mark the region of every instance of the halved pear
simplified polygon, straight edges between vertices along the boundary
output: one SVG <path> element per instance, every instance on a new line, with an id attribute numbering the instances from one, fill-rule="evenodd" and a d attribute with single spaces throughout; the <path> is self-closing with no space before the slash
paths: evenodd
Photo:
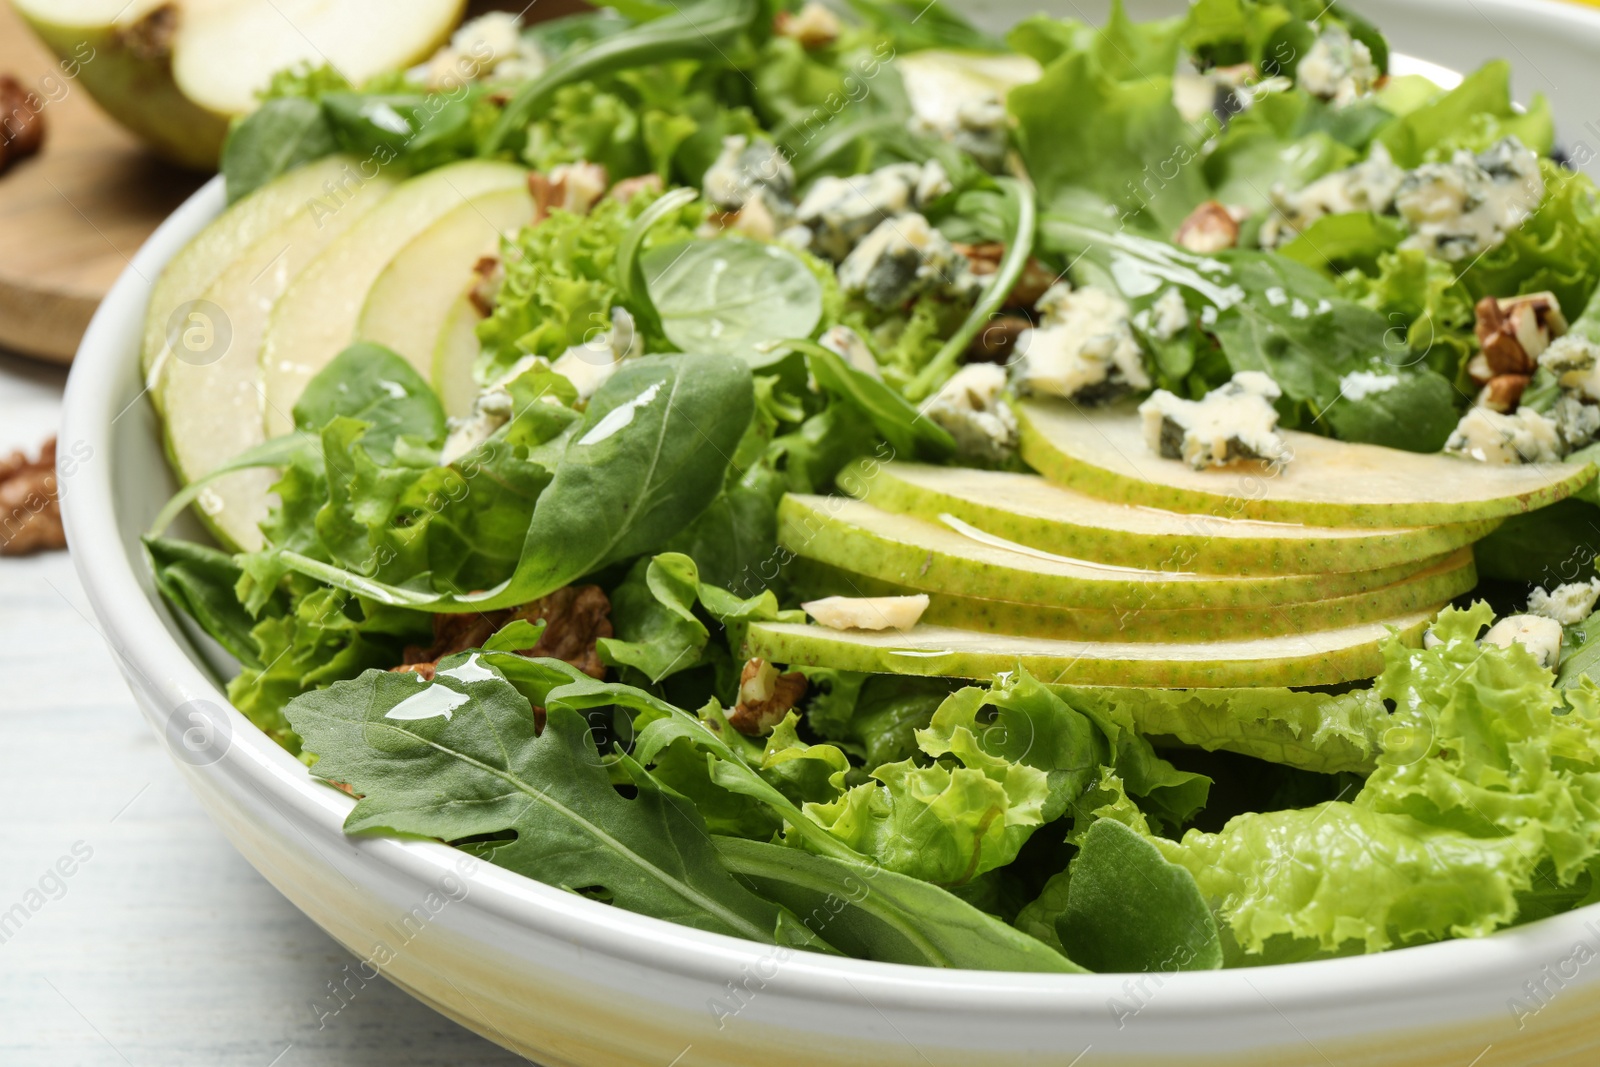
<path id="1" fill-rule="evenodd" d="M 1431 610 L 1337 630 L 1249 640 L 1182 643 L 1084 642 L 993 635 L 947 627 L 921 626 L 909 632 L 837 631 L 805 624 L 759 623 L 751 625 L 746 641 L 750 655 L 781 665 L 820 667 L 861 672 L 980 679 L 1023 668 L 1045 683 L 1181 688 L 1332 685 L 1376 676 L 1383 668 L 1382 644 L 1394 634 L 1415 645 L 1436 612 Z"/>
<path id="2" fill-rule="evenodd" d="M 1180 569 L 1204 573 L 1238 575 L 1344 572 L 1369 569 L 1435 557 L 1480 540 L 1502 521 L 1492 518 L 1450 525 L 1389 528 L 1313 526 L 1188 514 L 1106 500 L 1055 485 L 1036 475 L 966 468 L 865 460 L 840 475 L 839 484 L 847 492 L 882 509 L 942 523 L 949 516 L 1007 540 L 1074 558 L 1152 569 Z"/>
<path id="3" fill-rule="evenodd" d="M 262 415 L 263 393 L 258 353 L 271 308 L 304 267 L 393 191 L 397 183 L 385 178 L 361 179 L 356 161 L 341 159 L 316 163 L 290 172 L 230 209 L 213 228 L 260 197 L 293 198 L 298 210 L 225 264 L 210 285 L 197 294 L 203 306 L 220 311 L 231 338 L 220 356 L 206 363 L 167 355 L 152 395 L 159 399 L 168 454 L 178 478 L 191 483 L 265 439 Z M 258 524 L 266 515 L 273 471 L 261 469 L 241 471 L 221 477 L 202 491 L 196 509 L 222 543 L 244 550 L 255 550 L 262 544 Z M 323 204 L 330 188 L 340 190 L 341 206 L 330 213 Z M 158 332 L 164 331 L 163 307 L 152 303 L 151 315 Z M 209 229 L 194 242 L 220 248 L 220 242 L 206 240 Z"/>
<path id="4" fill-rule="evenodd" d="M 435 342 L 432 357 L 430 381 L 447 414 L 452 417 L 466 417 L 480 391 L 472 371 L 481 349 L 476 329 L 483 318 L 469 294 L 474 283 L 469 283 L 467 290 L 458 295 L 451 307 Z"/>
<path id="5" fill-rule="evenodd" d="M 453 208 L 401 250 L 379 276 L 366 298 L 357 328 L 357 337 L 385 345 L 404 356 L 427 377 L 437 372 L 436 353 L 447 332 L 459 327 L 456 316 L 465 288 L 473 284 L 475 264 L 483 257 L 498 252 L 501 240 L 512 236 L 533 221 L 533 202 L 524 183 L 515 187 L 478 197 Z M 458 359 L 460 351 L 453 349 L 447 358 Z M 459 398 L 452 394 L 451 401 L 459 407 Z"/>
<path id="6" fill-rule="evenodd" d="M 999 539 L 970 527 L 960 528 L 889 513 L 850 498 L 788 495 L 779 506 L 779 541 L 796 555 L 923 592 L 985 598 L 1003 597 L 1018 603 L 1130 613 L 1147 610 L 1198 609 L 1222 611 L 1340 597 L 1381 588 L 1434 565 L 1434 561 L 1402 564 L 1368 571 L 1312 575 L 1222 576 L 1121 567 L 1062 557 Z"/>
<path id="7" fill-rule="evenodd" d="M 1128 405 L 1086 410 L 1064 402 L 1028 401 L 1018 405 L 1023 460 L 1053 482 L 1104 499 L 1197 514 L 1332 526 L 1396 527 L 1463 523 L 1532 511 L 1563 499 L 1595 477 L 1591 464 L 1493 465 L 1441 454 L 1419 454 L 1370 445 L 1346 443 L 1303 432 L 1282 432 L 1294 458 L 1276 472 L 1256 462 L 1198 471 L 1181 462 L 1156 456 L 1146 444 L 1140 416 Z"/>
<path id="8" fill-rule="evenodd" d="M 264 418 L 268 437 L 278 436 L 293 429 L 292 408 L 309 380 L 357 337 L 356 330 L 369 293 L 386 268 L 414 240 L 449 212 L 482 199 L 525 188 L 527 170 L 509 163 L 472 160 L 448 165 L 406 180 L 375 209 L 363 216 L 304 269 L 274 306 L 261 349 L 265 397 Z M 429 350 L 413 363 L 422 374 L 429 374 L 432 354 Z M 456 286 L 460 279 L 450 278 L 433 284 Z"/>
<path id="9" fill-rule="evenodd" d="M 1463 548 L 1416 575 L 1370 591 L 1298 603 L 1230 608 L 1152 609 L 1122 611 L 1027 604 L 1001 599 L 934 593 L 920 621 L 930 625 L 962 628 L 987 633 L 1082 641 L 1171 642 L 1261 638 L 1284 634 L 1338 629 L 1410 613 L 1450 600 L 1475 588 L 1477 576 L 1471 549 Z M 882 597 L 907 595 L 913 588 L 804 560 L 796 560 L 790 576 L 803 597 Z"/>
<path id="10" fill-rule="evenodd" d="M 64 72 L 85 88 L 108 113 L 170 160 L 198 169 L 215 168 L 230 120 L 251 110 L 274 73 L 304 63 L 331 66 L 358 84 L 380 73 L 405 68 L 429 56 L 446 40 L 463 12 L 465 0 L 146 0 L 15 0 L 15 6 L 62 62 Z"/>

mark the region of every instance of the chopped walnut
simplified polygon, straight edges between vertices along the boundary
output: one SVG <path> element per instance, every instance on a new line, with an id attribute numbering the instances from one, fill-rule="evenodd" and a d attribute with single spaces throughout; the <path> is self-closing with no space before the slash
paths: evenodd
<path id="1" fill-rule="evenodd" d="M 22 451 L 0 461 L 0 555 L 21 555 L 38 551 L 62 549 L 67 546 L 59 508 L 56 472 L 56 440 L 52 437 L 42 445 L 38 459 L 30 461 Z"/>
<path id="2" fill-rule="evenodd" d="M 774 31 L 778 36 L 795 39 L 804 49 L 810 51 L 831 45 L 839 38 L 842 28 L 839 18 L 823 4 L 811 0 L 797 13 L 779 12 L 774 19 Z"/>
<path id="3" fill-rule="evenodd" d="M 740 732 L 748 736 L 761 736 L 770 733 L 807 692 L 807 681 L 803 674 L 796 672 L 780 674 L 774 666 L 762 659 L 754 658 L 747 662 L 740 676 L 739 699 L 727 720 Z"/>
<path id="4" fill-rule="evenodd" d="M 41 101 L 13 77 L 0 75 L 0 174 L 14 163 L 38 152 L 43 142 L 45 127 Z"/>
<path id="5" fill-rule="evenodd" d="M 976 362 L 1005 364 L 1011 360 L 1017 342 L 1023 332 L 1033 328 L 1033 323 L 1023 316 L 1003 315 L 990 320 L 972 341 L 967 352 L 968 361 Z"/>
<path id="6" fill-rule="evenodd" d="M 1480 392 L 1476 404 L 1507 415 L 1514 411 L 1520 402 L 1520 398 L 1530 382 L 1530 376 L 1525 374 L 1501 374 L 1490 379 Z"/>
<path id="7" fill-rule="evenodd" d="M 1007 298 L 1004 306 L 1014 308 L 1031 308 L 1059 278 L 1036 258 L 1030 257 L 1016 283 Z M 1005 252 L 1005 244 L 996 241 L 973 244 L 953 243 L 953 249 L 965 258 L 973 275 L 981 278 L 996 274 Z"/>
<path id="8" fill-rule="evenodd" d="M 1180 226 L 1174 237 L 1174 243 L 1190 251 L 1207 255 L 1236 247 L 1240 232 L 1240 219 L 1230 208 L 1216 200 L 1208 200 L 1196 207 Z"/>
<path id="9" fill-rule="evenodd" d="M 468 299 L 481 316 L 486 318 L 492 314 L 496 305 L 500 288 L 505 278 L 504 265 L 498 256 L 481 256 L 474 265 L 474 283 L 468 295 Z"/>
<path id="10" fill-rule="evenodd" d="M 608 194 L 611 199 L 624 203 L 631 201 L 635 196 L 643 192 L 659 193 L 665 188 L 660 174 L 651 173 L 645 175 L 624 179 L 613 185 Z"/>
<path id="11" fill-rule="evenodd" d="M 538 172 L 529 173 L 528 184 L 535 206 L 533 221 L 538 223 L 549 217 L 552 210 L 560 209 L 574 214 L 586 214 L 603 196 L 610 184 L 606 168 L 602 165 L 581 161 L 554 167 L 548 175 Z"/>
<path id="12" fill-rule="evenodd" d="M 520 655 L 563 660 L 592 677 L 603 681 L 606 668 L 597 655 L 596 641 L 613 636 L 608 598 L 598 586 L 567 586 L 536 601 L 515 608 L 485 613 L 440 613 L 433 616 L 434 640 L 428 647 L 410 646 L 403 651 L 402 665 L 391 669 L 396 672 L 411 671 L 431 680 L 438 662 L 448 656 L 481 646 L 492 635 L 513 620 L 547 623 L 538 643 L 530 649 L 518 650 Z"/>
<path id="13" fill-rule="evenodd" d="M 1556 297 L 1549 291 L 1508 298 L 1483 297 L 1476 306 L 1476 331 L 1486 366 L 1469 368 L 1469 372 L 1488 371 L 1490 377 L 1507 374 L 1530 374 L 1536 369 L 1538 357 L 1547 349 L 1552 341 L 1566 332 L 1567 324 Z"/>
<path id="14" fill-rule="evenodd" d="M 149 61 L 164 60 L 171 56 L 173 42 L 179 29 L 180 13 L 178 3 L 168 2 L 155 7 L 133 22 L 118 27 L 115 32 L 117 42 L 127 49 L 138 59 Z"/>

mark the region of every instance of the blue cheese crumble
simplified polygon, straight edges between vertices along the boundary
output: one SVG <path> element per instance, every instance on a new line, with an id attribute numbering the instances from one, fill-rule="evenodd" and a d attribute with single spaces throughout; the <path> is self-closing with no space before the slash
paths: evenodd
<path id="1" fill-rule="evenodd" d="M 1444 451 L 1487 463 L 1504 465 L 1561 461 L 1567 450 L 1560 428 L 1554 420 L 1528 407 L 1507 415 L 1482 406 L 1475 406 L 1464 415 L 1446 443 Z"/>
<path id="2" fill-rule="evenodd" d="M 1237 373 L 1230 382 L 1212 391 L 1199 401 L 1185 400 L 1165 390 L 1157 390 L 1139 407 L 1146 443 L 1154 453 L 1165 458 L 1181 460 L 1196 470 L 1225 466 L 1239 460 L 1260 460 L 1280 467 L 1293 457 L 1277 430 L 1279 415 L 1272 403 L 1282 395 L 1279 386 L 1262 372 L 1249 371 Z"/>
<path id="3" fill-rule="evenodd" d="M 1006 369 L 996 364 L 972 364 L 964 367 L 948 380 L 923 408 L 923 414 L 952 435 L 956 442 L 958 453 L 965 457 L 994 462 L 1003 461 L 1015 451 L 1018 439 L 1018 424 L 1011 407 L 1001 398 L 1007 383 Z"/>
<path id="4" fill-rule="evenodd" d="M 896 308 L 929 289 L 953 286 L 965 273 L 966 261 L 943 235 L 921 214 L 910 212 L 883 220 L 844 260 L 837 273 L 840 286 L 847 294 L 860 295 L 870 303 L 881 308 Z"/>
<path id="5" fill-rule="evenodd" d="M 1339 107 L 1344 107 L 1371 93 L 1380 76 L 1380 72 L 1366 44 L 1353 38 L 1345 27 L 1331 23 L 1321 31 L 1312 47 L 1301 60 L 1296 69 L 1295 76 L 1299 86 L 1308 92 Z"/>
<path id="6" fill-rule="evenodd" d="M 1554 620 L 1563 625 L 1573 625 L 1584 622 L 1594 611 L 1596 604 L 1600 599 L 1600 578 L 1587 581 L 1562 584 L 1548 592 L 1542 586 L 1535 588 L 1529 596 L 1527 604 L 1528 613 Z"/>
<path id="7" fill-rule="evenodd" d="M 1097 285 L 1075 289 L 1066 282 L 1057 282 L 1035 304 L 1040 316 L 1038 325 L 1021 333 L 1017 340 L 1014 378 L 1019 391 L 1096 401 L 1128 391 L 1143 391 L 1152 384 L 1144 368 L 1144 354 L 1132 330 L 1130 305 L 1115 293 Z"/>

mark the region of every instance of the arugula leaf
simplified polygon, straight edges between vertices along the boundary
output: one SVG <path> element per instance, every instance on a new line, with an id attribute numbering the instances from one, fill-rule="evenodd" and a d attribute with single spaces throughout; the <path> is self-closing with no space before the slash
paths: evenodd
<path id="1" fill-rule="evenodd" d="M 1072 865 L 1065 907 L 1055 926 L 1067 954 L 1092 970 L 1103 972 L 1161 972 L 1216 969 L 1222 967 L 1223 955 L 1217 924 L 1193 876 L 1184 868 L 1166 860 L 1154 844 L 1134 830 L 1112 819 L 1100 819 L 1090 828 Z"/>
<path id="2" fill-rule="evenodd" d="M 693 614 L 699 597 L 698 570 L 687 556 L 664 554 L 634 564 L 628 578 L 611 593 L 611 620 L 618 637 L 602 639 L 596 644 L 602 660 L 613 666 L 634 668 L 654 684 L 671 675 L 698 665 L 711 633 L 705 624 Z"/>
<path id="3" fill-rule="evenodd" d="M 835 394 L 866 418 L 872 427 L 902 456 L 922 455 L 937 458 L 954 454 L 955 441 L 946 430 L 924 416 L 901 393 L 882 381 L 854 367 L 833 351 L 812 342 L 791 339 L 787 344 L 790 349 L 803 353 L 819 386 Z"/>
<path id="4" fill-rule="evenodd" d="M 966 903 L 939 887 L 873 865 L 809 853 L 764 842 L 721 837 L 713 839 L 718 853 L 729 869 L 754 884 L 763 894 L 788 906 L 810 929 L 850 955 L 877 961 L 972 969 L 1068 973 L 1083 970 L 1065 956 Z"/>
<path id="5" fill-rule="evenodd" d="M 239 601 L 234 589 L 242 576 L 242 570 L 231 555 L 200 544 L 148 535 L 144 539 L 158 590 L 176 607 L 191 617 L 212 637 L 245 666 L 255 668 L 262 666 L 257 647 L 251 635 L 256 620 Z"/>
<path id="6" fill-rule="evenodd" d="M 604 896 L 616 906 L 703 929 L 773 944 L 780 910 L 746 890 L 724 870 L 691 803 L 664 791 L 625 758 L 618 765 L 638 793 L 629 800 L 618 792 L 580 714 L 558 703 L 547 706 L 543 731 L 538 731 L 529 701 L 492 668 L 485 669 L 475 656 L 448 657 L 431 684 L 412 674 L 375 671 L 298 698 L 286 710 L 292 724 L 318 758 L 314 773 L 325 780 L 345 784 L 362 797 L 344 822 L 347 833 L 392 832 L 458 840 L 515 832 L 514 840 L 489 839 L 471 849 L 497 864 L 555 886 Z"/>
<path id="7" fill-rule="evenodd" d="M 786 357 L 787 351 L 777 343 L 786 339 L 810 337 L 823 315 L 823 287 L 803 261 L 780 246 L 739 238 L 696 239 L 654 249 L 639 261 L 650 298 L 667 338 L 681 350 L 735 356 L 760 369 Z"/>

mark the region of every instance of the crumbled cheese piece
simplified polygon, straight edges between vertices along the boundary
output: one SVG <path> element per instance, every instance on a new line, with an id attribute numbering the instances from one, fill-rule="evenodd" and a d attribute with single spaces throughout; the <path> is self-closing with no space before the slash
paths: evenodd
<path id="1" fill-rule="evenodd" d="M 923 414 L 951 434 L 961 455 L 996 462 L 1003 460 L 1016 449 L 1018 438 L 1018 424 L 1014 413 L 1001 397 L 1007 382 L 1006 370 L 999 365 L 984 363 L 965 366 L 947 381 L 923 408 Z"/>
<path id="2" fill-rule="evenodd" d="M 1281 396 L 1281 390 L 1271 378 L 1259 371 L 1238 372 L 1229 383 L 1212 391 L 1199 401 L 1184 400 L 1165 390 L 1157 390 L 1139 407 L 1146 442 L 1152 451 L 1165 458 L 1181 459 L 1197 470 L 1226 465 L 1240 459 L 1256 459 L 1280 466 L 1293 457 L 1277 432 L 1278 414 L 1272 402 Z"/>
<path id="3" fill-rule="evenodd" d="M 1553 619 L 1536 615 L 1512 615 L 1494 624 L 1481 638 L 1481 643 L 1509 649 L 1514 643 L 1523 646 L 1547 669 L 1553 670 L 1559 663 L 1563 634 L 1561 623 Z"/>
<path id="4" fill-rule="evenodd" d="M 475 399 L 468 416 L 449 419 L 447 423 L 448 433 L 440 455 L 440 465 L 449 465 L 479 447 L 511 419 L 515 409 L 510 387 L 514 381 L 530 371 L 550 369 L 550 363 L 541 356 L 526 355 L 491 383 Z"/>
<path id="5" fill-rule="evenodd" d="M 793 197 L 795 175 L 791 164 L 774 143 L 764 139 L 751 140 L 743 135 L 724 137 L 721 153 L 706 172 L 702 185 L 703 196 L 712 206 L 723 212 L 741 211 L 752 198 L 763 194 L 767 209 L 775 213 Z"/>
<path id="6" fill-rule="evenodd" d="M 879 631 L 891 629 L 908 630 L 916 626 L 929 605 L 929 598 L 925 593 L 912 596 L 861 598 L 836 596 L 803 603 L 801 608 L 820 625 L 834 630 L 848 630 L 853 629 Z"/>
<path id="7" fill-rule="evenodd" d="M 1311 48 L 1301 60 L 1296 69 L 1296 79 L 1301 88 L 1339 107 L 1345 106 L 1370 93 L 1381 74 L 1366 44 L 1354 39 L 1344 25 L 1330 24 L 1324 27 Z"/>
<path id="8" fill-rule="evenodd" d="M 1569 334 L 1555 340 L 1538 358 L 1539 366 L 1557 376 L 1560 387 L 1587 400 L 1600 401 L 1600 346 L 1577 334 Z"/>
<path id="9" fill-rule="evenodd" d="M 945 140 L 971 155 L 985 166 L 993 168 L 1002 163 L 1009 144 L 1010 119 L 1002 97 L 993 93 L 986 93 L 962 99 L 947 115 L 914 114 L 907 126 L 916 135 Z"/>
<path id="10" fill-rule="evenodd" d="M 1535 211 L 1545 192 L 1536 152 L 1509 136 L 1478 156 L 1464 150 L 1457 151 L 1450 162 L 1425 164 L 1408 174 L 1395 195 L 1395 206 L 1412 231 L 1401 247 L 1420 249 L 1448 261 L 1468 260 L 1501 243 L 1509 232 L 1519 227 Z"/>
<path id="11" fill-rule="evenodd" d="M 881 370 L 873 353 L 863 338 L 852 328 L 842 325 L 835 325 L 824 332 L 818 343 L 839 355 L 854 368 L 875 378 L 881 378 Z"/>
<path id="12" fill-rule="evenodd" d="M 1179 289 L 1174 286 L 1165 290 L 1151 306 L 1148 333 L 1158 340 L 1170 340 L 1190 327 L 1190 313 Z"/>
<path id="13" fill-rule="evenodd" d="M 1472 407 L 1462 418 L 1446 443 L 1444 451 L 1488 463 L 1507 465 L 1526 463 L 1557 462 L 1565 455 L 1566 450 L 1558 427 L 1554 421 L 1536 411 L 1524 408 L 1512 414 L 1503 414 L 1484 407 Z"/>
<path id="14" fill-rule="evenodd" d="M 1594 612 L 1597 600 L 1600 600 L 1600 578 L 1587 581 L 1562 584 L 1548 593 L 1542 586 L 1534 589 L 1528 599 L 1528 613 L 1554 620 L 1563 625 L 1575 625 L 1583 622 Z"/>
<path id="15" fill-rule="evenodd" d="M 841 178 L 827 175 L 815 181 L 794 211 L 797 222 L 810 230 L 808 248 L 838 263 L 885 221 L 923 208 L 952 190 L 948 175 L 936 160 L 923 165 L 900 163 L 887 165 L 867 174 Z"/>
<path id="16" fill-rule="evenodd" d="M 874 305 L 885 308 L 897 307 L 921 293 L 942 283 L 953 282 L 964 263 L 949 241 L 920 214 L 910 212 L 883 221 L 851 252 L 838 269 L 838 280 L 845 293 L 858 294 Z"/>
<path id="17" fill-rule="evenodd" d="M 1132 332 L 1129 305 L 1118 295 L 1103 287 L 1087 286 L 1077 290 L 1064 282 L 1052 286 L 1036 304 L 1042 318 L 1037 326 L 1021 333 L 1016 343 L 1015 377 L 1019 390 L 1084 399 L 1099 399 L 1126 390 L 1142 391 L 1151 385 L 1144 368 L 1142 351 Z"/>
<path id="18" fill-rule="evenodd" d="M 1346 374 L 1340 381 L 1340 395 L 1350 401 L 1359 402 L 1371 396 L 1386 392 L 1399 384 L 1400 379 L 1397 375 L 1370 371 L 1356 371 Z"/>
<path id="19" fill-rule="evenodd" d="M 514 13 L 490 12 L 462 24 L 443 47 L 427 62 L 426 83 L 429 88 L 438 91 L 447 91 L 494 74 L 502 78 L 535 76 L 542 71 L 545 62 L 537 50 L 523 47 L 520 18 Z"/>
<path id="20" fill-rule="evenodd" d="M 1264 223 L 1260 238 L 1263 247 L 1276 247 L 1309 227 L 1323 216 L 1369 211 L 1378 214 L 1388 213 L 1393 207 L 1395 196 L 1408 172 L 1395 164 L 1384 144 L 1375 142 L 1367 159 L 1349 168 L 1323 176 L 1301 190 L 1290 192 L 1280 182 L 1269 193 L 1274 213 Z"/>
<path id="21" fill-rule="evenodd" d="M 1591 443 L 1600 435 L 1600 407 L 1585 403 L 1577 396 L 1571 393 L 1565 393 L 1555 401 L 1549 416 L 1555 422 L 1562 440 L 1568 451 L 1574 451 Z"/>
<path id="22" fill-rule="evenodd" d="M 815 0 L 809 0 L 798 13 L 779 12 L 775 20 L 774 29 L 777 36 L 795 39 L 804 49 L 811 50 L 827 46 L 838 40 L 843 28 L 839 17 L 825 5 Z"/>

